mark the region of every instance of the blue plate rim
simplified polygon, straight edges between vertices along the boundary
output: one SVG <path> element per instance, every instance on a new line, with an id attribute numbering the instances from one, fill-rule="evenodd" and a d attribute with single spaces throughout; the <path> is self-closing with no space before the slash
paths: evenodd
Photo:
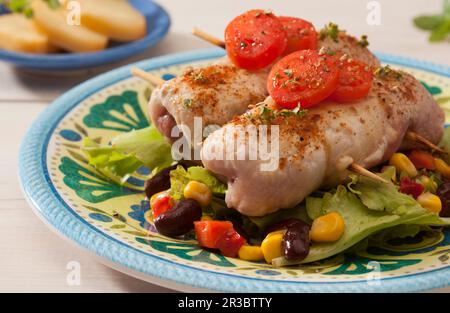
<path id="1" fill-rule="evenodd" d="M 170 16 L 164 8 L 152 0 L 133 0 L 136 1 L 146 2 L 155 8 L 155 15 L 150 17 L 154 18 L 152 27 L 156 30 L 150 32 L 143 38 L 139 40 L 114 46 L 98 52 L 80 53 L 50 54 L 42 54 L 18 53 L 0 49 L 0 60 L 14 64 L 20 67 L 41 70 L 53 70 L 57 71 L 66 70 L 72 70 L 84 68 L 90 68 L 104 65 L 119 61 L 140 53 L 150 47 L 154 46 L 164 38 L 170 29 L 171 21 Z"/>
<path id="2" fill-rule="evenodd" d="M 107 86 L 129 77 L 131 67 L 135 66 L 148 70 L 157 69 L 172 65 L 221 57 L 225 53 L 220 48 L 203 50 L 174 54 L 143 61 L 122 67 L 89 80 L 69 91 L 53 102 L 30 127 L 21 145 L 19 161 L 19 179 L 25 195 L 40 216 L 58 232 L 93 253 L 106 260 L 140 273 L 176 283 L 202 289 L 235 292 L 355 292 L 400 292 L 412 292 L 442 287 L 450 285 L 450 267 L 419 273 L 411 274 L 407 276 L 383 278 L 380 285 L 369 285 L 366 281 L 334 282 L 291 282 L 272 279 L 250 278 L 227 273 L 218 273 L 192 267 L 145 253 L 115 239 L 82 220 L 59 196 L 49 182 L 49 178 L 46 168 L 46 150 L 49 137 L 57 123 L 84 98 Z M 417 68 L 450 77 L 450 67 L 399 56 L 379 53 L 378 56 L 385 62 Z"/>

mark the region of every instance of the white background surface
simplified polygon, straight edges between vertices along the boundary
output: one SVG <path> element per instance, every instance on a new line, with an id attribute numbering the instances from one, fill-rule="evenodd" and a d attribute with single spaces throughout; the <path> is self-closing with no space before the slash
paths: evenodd
<path id="1" fill-rule="evenodd" d="M 19 145 L 29 125 L 51 101 L 73 86 L 100 71 L 79 72 L 62 75 L 44 75 L 17 70 L 6 64 L 0 62 L 0 255 L 0 292 L 140 292 L 167 292 L 168 290 L 129 277 L 112 270 L 98 263 L 88 255 L 55 235 L 44 226 L 33 214 L 22 196 L 17 177 L 17 162 Z M 217 36 L 222 36 L 224 27 L 231 18 L 247 9 L 256 8 L 270 8 L 280 15 L 290 15 L 302 17 L 311 21 L 319 28 L 329 21 L 334 21 L 354 35 L 368 34 L 372 50 L 408 56 L 443 64 L 450 65 L 450 42 L 430 45 L 427 41 L 427 34 L 413 27 L 411 21 L 414 16 L 419 14 L 440 12 L 441 0 L 394 0 L 381 0 L 381 26 L 369 26 L 366 21 L 367 11 L 366 6 L 369 1 L 361 0 L 276 0 L 272 1 L 236 0 L 162 0 L 158 2 L 169 11 L 173 22 L 170 33 L 158 46 L 138 58 L 140 59 L 175 52 L 208 47 L 210 46 L 191 36 L 190 31 L 193 26 L 197 26 Z M 66 282 L 67 271 L 66 266 L 69 261 L 78 261 L 81 265 L 81 286 L 68 286 Z"/>

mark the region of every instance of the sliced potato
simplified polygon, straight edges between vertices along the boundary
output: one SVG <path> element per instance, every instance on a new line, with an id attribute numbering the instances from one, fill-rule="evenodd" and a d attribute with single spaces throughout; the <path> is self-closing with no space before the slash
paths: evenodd
<path id="1" fill-rule="evenodd" d="M 146 35 L 146 18 L 130 5 L 127 0 L 78 0 L 81 7 L 81 24 L 116 41 L 133 41 L 141 38 Z"/>
<path id="2" fill-rule="evenodd" d="M 90 52 L 102 50 L 106 48 L 108 42 L 108 38 L 83 26 L 71 25 L 67 22 L 66 17 L 68 11 L 63 7 L 57 9 L 53 9 L 48 6 L 48 4 L 41 0 L 33 0 L 31 4 L 33 11 L 33 16 L 35 21 L 47 34 L 51 43 L 65 50 L 72 52 Z"/>
<path id="3" fill-rule="evenodd" d="M 0 16 L 0 49 L 3 49 L 17 52 L 38 53 L 46 53 L 53 52 L 57 49 L 49 43 L 49 39 L 47 35 L 41 31 L 33 21 L 20 14 L 5 14 Z"/>

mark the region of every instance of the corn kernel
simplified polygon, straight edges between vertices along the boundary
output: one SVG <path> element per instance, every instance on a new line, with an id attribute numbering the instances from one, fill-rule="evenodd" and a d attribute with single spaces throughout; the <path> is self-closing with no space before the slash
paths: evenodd
<path id="1" fill-rule="evenodd" d="M 267 263 L 271 263 L 272 259 L 283 256 L 282 245 L 282 241 L 284 234 L 285 233 L 277 231 L 279 232 L 269 233 L 263 241 L 261 245 L 261 249 L 265 259 Z"/>
<path id="2" fill-rule="evenodd" d="M 417 170 L 414 165 L 405 154 L 401 153 L 394 153 L 390 159 L 389 164 L 395 167 L 396 169 L 399 173 L 403 172 L 407 174 L 410 177 L 414 177 L 418 174 Z"/>
<path id="3" fill-rule="evenodd" d="M 434 213 L 439 214 L 442 208 L 442 204 L 440 198 L 437 196 L 429 192 L 428 192 L 421 194 L 417 199 L 420 205 L 426 209 L 430 212 Z"/>
<path id="4" fill-rule="evenodd" d="M 339 213 L 335 212 L 332 212 L 325 215 L 319 217 L 314 220 L 310 232 L 310 236 L 311 240 L 318 242 L 334 242 L 340 239 L 343 234 L 345 230 L 345 224 L 343 219 Z"/>
<path id="5" fill-rule="evenodd" d="M 442 175 L 446 178 L 450 178 L 450 167 L 444 160 L 437 158 L 435 158 L 435 162 L 436 170 Z"/>
<path id="6" fill-rule="evenodd" d="M 285 229 L 281 229 L 279 230 L 278 230 L 271 232 L 266 235 L 266 239 L 268 237 L 270 237 L 274 235 L 280 234 L 284 235 L 285 234 L 287 230 Z"/>
<path id="7" fill-rule="evenodd" d="M 209 205 L 210 204 L 212 199 L 212 195 L 211 191 L 208 186 L 202 183 L 195 181 L 190 181 L 185 187 L 183 193 L 184 197 L 188 199 L 192 199 L 197 201 L 200 205 L 205 206 Z"/>
<path id="8" fill-rule="evenodd" d="M 260 246 L 256 246 L 244 245 L 239 249 L 238 255 L 240 259 L 248 261 L 257 261 L 264 260 L 264 256 L 262 250 Z"/>

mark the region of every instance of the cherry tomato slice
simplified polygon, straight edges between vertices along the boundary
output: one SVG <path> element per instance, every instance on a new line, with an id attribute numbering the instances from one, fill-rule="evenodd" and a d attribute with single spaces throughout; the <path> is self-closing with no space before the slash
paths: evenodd
<path id="1" fill-rule="evenodd" d="M 334 101 L 342 103 L 358 101 L 366 97 L 371 89 L 373 80 L 373 70 L 366 64 L 360 61 L 351 59 L 340 60 L 339 67 L 340 67 L 339 82 L 338 86 L 330 97 Z"/>
<path id="2" fill-rule="evenodd" d="M 313 50 L 317 49 L 318 43 L 318 36 L 313 24 L 305 20 L 298 18 L 281 16 L 279 19 L 283 26 L 287 36 L 287 45 L 286 49 L 283 54 L 287 55 L 293 52 L 297 51 L 310 49 Z"/>
<path id="3" fill-rule="evenodd" d="M 321 54 L 314 50 L 302 50 L 291 54 L 283 58 L 273 66 L 268 78 L 267 86 L 269 93 L 280 108 L 292 109 L 296 107 L 300 104 L 302 108 L 307 108 L 318 104 L 332 94 L 338 85 L 339 73 L 337 59 L 333 56 L 326 54 Z"/>
<path id="4" fill-rule="evenodd" d="M 273 13 L 262 10 L 251 10 L 237 17 L 230 22 L 225 31 L 225 41 L 227 53 L 232 62 L 238 67 L 250 70 L 256 70 L 264 68 L 273 62 L 284 52 L 287 43 L 286 34 L 281 23 Z"/>

